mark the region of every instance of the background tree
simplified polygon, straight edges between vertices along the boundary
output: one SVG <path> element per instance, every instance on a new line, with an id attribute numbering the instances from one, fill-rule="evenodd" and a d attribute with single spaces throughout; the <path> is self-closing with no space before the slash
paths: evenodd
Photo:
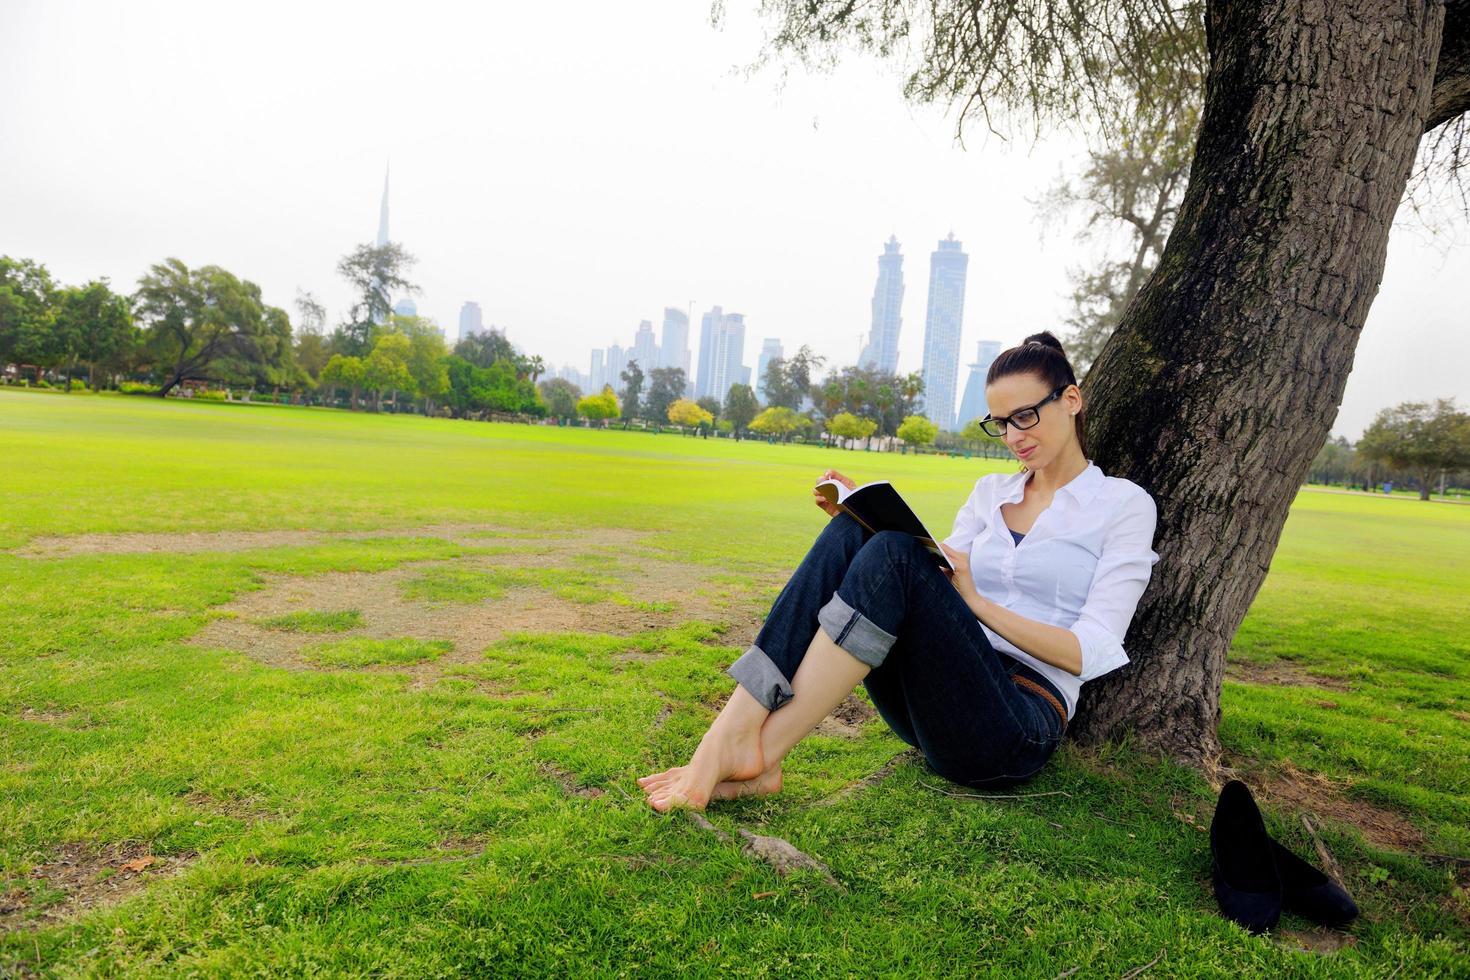
<path id="1" fill-rule="evenodd" d="M 313 293 L 298 288 L 294 304 L 297 310 L 296 327 L 298 333 L 307 334 L 323 335 L 326 329 L 327 311 L 325 307 Z"/>
<path id="2" fill-rule="evenodd" d="M 20 333 L 17 345 L 17 353 L 21 360 L 36 367 L 36 381 L 41 382 L 43 370 L 65 370 L 65 386 L 70 387 L 71 374 L 75 366 L 82 340 L 82 325 L 77 317 L 63 315 L 68 307 L 75 307 L 75 293 L 72 287 L 57 286 L 48 294 L 48 306 L 26 324 Z"/>
<path id="3" fill-rule="evenodd" d="M 898 408 L 901 415 L 906 416 L 918 412 L 925 389 L 924 379 L 921 372 L 916 371 L 900 377 L 897 382 L 897 389 L 899 397 Z"/>
<path id="4" fill-rule="evenodd" d="M 325 332 L 327 313 L 326 308 L 313 293 L 298 289 L 295 304 L 297 313 L 293 345 L 293 357 L 303 375 L 311 380 L 319 380 L 321 373 L 332 354 Z"/>
<path id="5" fill-rule="evenodd" d="M 134 302 L 140 317 L 146 324 L 148 350 L 164 373 L 158 396 L 163 397 L 183 380 L 208 378 L 228 364 L 234 366 L 256 362 L 269 355 L 276 336 L 268 331 L 258 286 L 212 264 L 191 270 L 177 258 L 171 258 L 150 267 L 150 271 L 141 278 Z"/>
<path id="6" fill-rule="evenodd" d="M 372 351 L 364 362 L 363 386 L 374 395 L 374 411 L 381 411 L 383 394 L 386 390 L 392 393 L 391 405 L 396 409 L 397 393 L 401 391 L 412 394 L 414 390 L 414 380 L 408 366 L 411 349 L 410 340 L 401 334 L 386 331 L 377 340 Z"/>
<path id="7" fill-rule="evenodd" d="M 825 428 L 834 437 L 849 441 L 849 447 L 851 442 L 865 437 L 876 429 L 876 424 L 869 420 L 861 418 L 853 413 L 844 411 L 838 413 L 827 420 Z"/>
<path id="8" fill-rule="evenodd" d="M 808 345 L 804 345 L 790 358 L 774 358 L 768 362 L 765 373 L 762 379 L 767 406 L 781 406 L 796 410 L 800 409 L 802 400 L 811 390 L 814 371 L 825 363 L 826 359 L 813 353 Z"/>
<path id="9" fill-rule="evenodd" d="M 1354 471 L 1356 460 L 1356 454 L 1353 446 L 1345 437 L 1339 436 L 1326 441 L 1309 468 L 1308 481 L 1312 483 L 1333 484 L 1347 480 Z"/>
<path id="10" fill-rule="evenodd" d="M 749 385 L 737 383 L 730 387 L 723 406 L 723 417 L 731 423 L 733 434 L 738 438 L 750 424 L 761 409 L 753 390 Z"/>
<path id="11" fill-rule="evenodd" d="M 644 381 L 644 374 L 636 359 L 629 359 L 620 374 L 620 378 L 624 383 L 624 387 L 621 393 L 623 418 L 628 419 L 639 417 L 639 400 Z"/>
<path id="12" fill-rule="evenodd" d="M 674 401 L 667 410 L 667 416 L 670 422 L 679 425 L 694 428 L 705 425 L 712 425 L 714 421 L 713 415 L 691 400 L 681 398 Z"/>
<path id="13" fill-rule="evenodd" d="M 365 378 L 364 365 L 361 358 L 338 354 L 334 354 L 323 367 L 319 376 L 319 383 L 333 390 L 346 388 L 350 393 L 349 408 L 354 411 L 358 409 L 360 394 Z"/>
<path id="14" fill-rule="evenodd" d="M 784 406 L 773 406 L 762 411 L 748 426 L 749 430 L 764 435 L 773 435 L 785 442 L 793 432 L 802 428 L 802 418 L 796 411 Z"/>
<path id="15" fill-rule="evenodd" d="M 261 304 L 261 327 L 252 350 L 235 350 L 222 357 L 214 369 L 222 381 L 256 387 L 270 387 L 276 395 L 281 387 L 296 388 L 306 377 L 294 360 L 293 331 L 288 314 L 282 308 Z"/>
<path id="16" fill-rule="evenodd" d="M 670 407 L 675 401 L 681 399 L 687 383 L 683 368 L 661 367 L 649 371 L 649 385 L 645 408 L 646 417 L 653 420 L 664 420 Z"/>
<path id="17" fill-rule="evenodd" d="M 620 408 L 616 394 L 609 385 L 605 385 L 601 393 L 584 397 L 578 401 L 577 408 L 578 414 L 592 421 L 599 421 L 619 417 Z"/>
<path id="18" fill-rule="evenodd" d="M 24 356 L 27 351 L 45 345 L 44 338 L 49 329 L 56 286 L 45 266 L 30 260 L 0 256 L 0 363 L 38 363 Z M 35 376 L 40 381 L 39 369 Z"/>
<path id="19" fill-rule="evenodd" d="M 370 348 L 373 327 L 386 321 L 391 312 L 391 296 L 399 292 L 411 294 L 418 292 L 418 287 L 407 278 L 408 271 L 418 261 L 398 243 L 388 242 L 381 246 L 366 244 L 360 245 L 338 261 L 337 272 L 348 282 L 356 297 L 349 311 L 348 320 L 339 327 L 333 338 L 333 347 L 340 353 L 361 356 Z"/>
<path id="20" fill-rule="evenodd" d="M 134 322 L 131 302 L 128 297 L 114 293 L 105 278 L 66 291 L 69 296 L 61 301 L 58 317 L 75 317 L 80 337 L 79 357 L 88 364 L 88 386 L 95 389 L 99 386 L 99 374 L 106 375 L 130 362 L 141 345 L 143 335 Z"/>
<path id="21" fill-rule="evenodd" d="M 441 331 L 433 321 L 427 318 L 394 314 L 387 321 L 384 329 L 404 336 L 408 342 L 406 365 L 413 382 L 413 389 L 422 401 L 421 411 L 426 415 L 433 415 L 435 403 L 447 393 L 450 386 L 447 368 L 448 350 Z"/>
<path id="22" fill-rule="evenodd" d="M 877 434 L 893 436 L 913 398 L 906 394 L 914 389 L 913 381 L 918 375 L 906 377 L 884 372 L 876 368 L 849 365 L 837 371 L 812 390 L 814 408 L 826 420 L 842 412 L 874 420 Z"/>
<path id="23" fill-rule="evenodd" d="M 909 446 L 920 447 L 933 443 L 939 432 L 938 426 L 927 418 L 921 415 L 912 415 L 905 418 L 898 428 L 896 433 L 897 437 Z"/>
<path id="24" fill-rule="evenodd" d="M 459 356 L 451 356 L 448 360 L 449 391 L 444 400 L 456 418 L 478 417 L 489 412 L 512 413 L 540 417 L 546 415 L 547 407 L 531 378 L 519 374 L 513 362 L 500 360 L 483 369 Z"/>
<path id="25" fill-rule="evenodd" d="M 1434 402 L 1407 402 L 1380 411 L 1356 445 L 1356 452 L 1366 458 L 1412 475 L 1418 483 L 1421 500 L 1429 500 L 1433 480 L 1444 471 L 1470 467 L 1470 415 L 1456 410 L 1453 399 L 1440 399 Z"/>
<path id="26" fill-rule="evenodd" d="M 573 418 L 577 415 L 576 405 L 582 394 L 580 388 L 569 380 L 562 378 L 552 378 L 539 383 L 538 388 L 551 416 L 564 419 Z"/>
<path id="27" fill-rule="evenodd" d="M 718 420 L 721 416 L 723 408 L 718 398 L 711 396 L 704 396 L 697 399 L 696 403 L 707 412 L 711 415 L 711 420 Z"/>
<path id="28" fill-rule="evenodd" d="M 514 362 L 518 358 L 514 348 L 502 333 L 494 331 L 486 331 L 460 339 L 453 349 L 454 355 L 464 359 L 477 367 L 486 368 L 499 361 Z"/>
<path id="29" fill-rule="evenodd" d="M 318 379 L 327 362 L 332 355 L 325 338 L 321 333 L 302 332 L 298 327 L 293 343 L 294 359 L 304 374 L 313 379 Z"/>
<path id="30" fill-rule="evenodd" d="M 1335 418 L 1357 341 L 1383 273 L 1388 234 L 1424 135 L 1470 110 L 1470 4 L 1437 0 L 1345 0 L 1304 6 L 1292 0 L 1167 4 L 1138 0 L 1099 4 L 1041 0 L 872 0 L 763 0 L 761 7 L 775 22 L 769 49 L 814 63 L 832 62 L 848 43 L 885 57 L 913 53 L 905 92 L 914 99 L 958 105 L 959 127 L 978 118 L 1001 124 L 1014 112 L 1042 126 L 1120 117 L 1119 107 L 1145 93 L 1162 103 L 1158 114 L 1185 111 L 1168 79 L 1188 70 L 1188 44 L 1159 42 L 1205 26 L 1207 64 L 1190 179 L 1164 252 L 1086 377 L 1090 444 L 1102 469 L 1148 488 L 1158 505 L 1157 565 L 1125 640 L 1132 665 L 1088 684 L 1069 731 L 1085 742 L 1134 731 L 1137 742 L 1198 763 L 1218 756 L 1219 695 L 1227 649 L 1268 568 L 1292 499 Z"/>

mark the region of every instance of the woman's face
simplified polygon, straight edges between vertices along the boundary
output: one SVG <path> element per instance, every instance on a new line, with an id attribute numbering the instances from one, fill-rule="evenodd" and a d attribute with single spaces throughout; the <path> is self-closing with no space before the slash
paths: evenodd
<path id="1" fill-rule="evenodd" d="M 1027 468 L 1034 471 L 1046 467 L 1077 442 L 1074 416 L 1083 406 L 1079 389 L 1071 384 L 1060 397 L 1038 408 L 1039 422 L 1024 430 L 1008 424 L 1002 440 Z M 1027 372 L 1003 376 L 986 386 L 986 397 L 990 415 L 996 418 L 1006 417 L 1046 399 L 1054 389 L 1039 375 Z"/>

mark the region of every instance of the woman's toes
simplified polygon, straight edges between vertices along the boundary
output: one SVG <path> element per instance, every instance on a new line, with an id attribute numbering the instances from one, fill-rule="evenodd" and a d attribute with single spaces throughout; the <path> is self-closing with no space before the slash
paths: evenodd
<path id="1" fill-rule="evenodd" d="M 647 784 L 642 787 L 642 791 L 648 796 L 656 795 L 665 791 L 668 785 L 669 780 L 661 780 Z"/>
<path id="2" fill-rule="evenodd" d="M 646 788 L 650 786 L 665 782 L 675 774 L 677 770 L 675 767 L 664 771 L 639 778 L 637 781 L 639 785 Z"/>

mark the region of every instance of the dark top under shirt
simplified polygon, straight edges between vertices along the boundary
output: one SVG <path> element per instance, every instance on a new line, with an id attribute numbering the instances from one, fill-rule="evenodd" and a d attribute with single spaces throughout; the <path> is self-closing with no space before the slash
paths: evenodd
<path id="1" fill-rule="evenodd" d="M 1019 532 L 1008 528 L 1015 544 L 1019 544 L 1025 536 L 1025 532 Z"/>

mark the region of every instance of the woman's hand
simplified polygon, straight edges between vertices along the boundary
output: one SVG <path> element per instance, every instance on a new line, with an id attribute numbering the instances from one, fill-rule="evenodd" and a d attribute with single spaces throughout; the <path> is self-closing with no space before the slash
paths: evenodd
<path id="1" fill-rule="evenodd" d="M 814 486 L 813 491 L 815 504 L 831 516 L 836 516 L 841 510 L 832 503 Z M 855 482 L 834 470 L 829 469 L 819 478 L 818 483 L 830 480 L 835 480 L 850 490 L 856 487 Z"/>
<path id="2" fill-rule="evenodd" d="M 968 602 L 973 597 L 978 597 L 973 578 L 970 573 L 969 558 L 968 554 L 956 550 L 941 542 L 938 542 L 940 548 L 949 559 L 954 568 L 953 572 L 943 570 L 957 590 Z"/>

